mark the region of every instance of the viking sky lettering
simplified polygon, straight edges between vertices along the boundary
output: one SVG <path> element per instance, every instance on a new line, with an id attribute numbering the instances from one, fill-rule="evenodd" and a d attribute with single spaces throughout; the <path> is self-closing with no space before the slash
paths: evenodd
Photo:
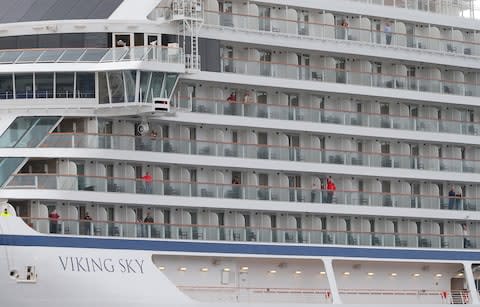
<path id="1" fill-rule="evenodd" d="M 110 258 L 104 258 L 82 257 L 62 256 L 58 256 L 59 261 L 63 271 L 80 272 L 90 273 L 103 272 L 111 273 L 118 272 L 126 274 L 144 274 L 144 259 L 136 259 L 128 258 L 115 260 Z"/>

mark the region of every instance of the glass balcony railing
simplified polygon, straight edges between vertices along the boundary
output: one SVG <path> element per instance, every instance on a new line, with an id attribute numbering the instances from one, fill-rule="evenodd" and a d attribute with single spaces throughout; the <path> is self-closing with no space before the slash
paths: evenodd
<path id="1" fill-rule="evenodd" d="M 159 46 L 142 46 L 138 47 L 102 48 L 54 49 L 40 49 L 18 50 L 4 50 L 0 51 L 0 64 L 24 64 L 47 63 L 103 63 L 129 61 L 152 61 L 166 63 L 183 64 L 184 58 L 182 49 Z"/>
<path id="2" fill-rule="evenodd" d="M 26 222 L 39 232 L 74 235 L 109 236 L 121 237 L 196 240 L 221 241 L 241 241 L 248 242 L 321 244 L 336 245 L 392 247 L 423 248 L 465 249 L 474 248 L 480 243 L 480 237 L 474 236 L 466 236 L 462 234 L 416 233 L 400 233 L 366 232 L 338 230 L 339 231 L 304 228 L 277 228 L 255 227 L 237 227 L 233 226 L 149 223 L 112 221 L 78 220 L 71 220 L 65 219 L 53 220 L 37 218 L 23 218 Z"/>
<path id="3" fill-rule="evenodd" d="M 462 33 L 466 37 L 463 39 L 451 39 L 452 35 L 452 31 L 449 27 L 448 31 L 441 34 L 442 29 L 440 28 L 436 36 L 418 35 L 392 31 L 386 34 L 384 30 L 378 30 L 368 23 L 369 28 L 352 26 L 344 27 L 337 25 L 309 21 L 307 22 L 284 18 L 268 18 L 244 14 L 220 13 L 216 11 L 205 11 L 205 19 L 208 24 L 247 30 L 252 31 L 270 32 L 277 34 L 305 36 L 312 38 L 324 39 L 357 41 L 363 43 L 390 45 L 392 46 L 416 49 L 437 51 L 442 53 L 457 54 L 465 56 L 480 56 L 480 44 L 475 42 L 471 33 Z M 404 23 L 400 21 L 398 28 L 405 28 Z"/>
<path id="4" fill-rule="evenodd" d="M 362 152 L 343 150 L 333 150 L 304 147 L 295 147 L 272 145 L 250 144 L 219 142 L 199 140 L 162 138 L 143 136 L 83 134 L 71 133 L 51 133 L 41 147 L 94 148 L 104 148 L 120 150 L 132 150 L 212 156 L 291 161 L 377 167 L 415 169 L 472 173 L 480 171 L 480 160 L 474 160 L 427 156 L 414 156 L 407 154 L 386 154 L 370 152 Z"/>
<path id="5" fill-rule="evenodd" d="M 60 118 L 58 117 L 18 117 L 0 137 L 0 148 L 29 148 L 36 147 L 43 141 L 58 122 Z M 25 158 L 16 158 L 8 157 L 0 160 L 0 188 L 16 169 L 21 165 Z"/>
<path id="6" fill-rule="evenodd" d="M 293 202 L 328 203 L 363 206 L 406 208 L 441 209 L 480 211 L 480 198 L 466 197 L 453 197 L 434 195 L 398 193 L 388 193 L 352 190 L 337 190 L 333 192 L 317 187 L 310 188 L 258 185 L 216 183 L 199 181 L 195 182 L 185 181 L 174 181 L 154 180 L 150 183 L 140 178 L 128 178 L 93 176 L 61 175 L 52 174 L 19 174 L 12 176 L 6 187 L 10 189 L 40 189 L 53 190 L 86 191 L 147 194 L 157 195 L 191 197 L 202 197 L 222 199 L 236 199 Z"/>
<path id="7" fill-rule="evenodd" d="M 182 109 L 192 110 L 193 112 L 214 114 L 219 115 L 227 115 L 273 119 L 302 121 L 333 124 L 359 126 L 377 128 L 383 128 L 430 132 L 450 133 L 468 135 L 476 135 L 480 134 L 480 122 L 470 122 L 458 120 L 436 119 L 425 117 L 416 117 L 401 115 L 359 112 L 301 106 L 292 106 L 276 104 L 245 103 L 238 101 L 234 103 L 228 101 L 205 97 L 205 98 L 200 97 L 192 99 L 182 97 L 177 98 L 176 105 Z"/>
<path id="8" fill-rule="evenodd" d="M 393 74 L 381 74 L 368 71 L 357 71 L 309 65 L 301 65 L 255 60 L 249 60 L 237 58 L 224 58 L 221 59 L 221 71 L 231 73 L 259 76 L 290 79 L 297 80 L 306 80 L 342 84 L 356 85 L 381 88 L 397 89 L 413 91 L 437 93 L 464 96 L 480 96 L 480 84 L 467 82 L 439 79 L 433 79 L 414 77 L 409 77 L 405 75 Z"/>
<path id="9" fill-rule="evenodd" d="M 475 0 L 444 1 L 420 0 L 350 0 L 352 1 L 370 4 L 387 6 L 422 11 L 444 15 L 478 19 L 479 17 L 478 12 L 480 9 L 478 2 Z"/>

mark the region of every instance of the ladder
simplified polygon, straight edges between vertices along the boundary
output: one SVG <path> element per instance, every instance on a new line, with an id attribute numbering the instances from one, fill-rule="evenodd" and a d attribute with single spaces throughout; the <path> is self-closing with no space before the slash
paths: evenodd
<path id="1" fill-rule="evenodd" d="M 177 22 L 180 28 L 179 30 L 183 37 L 183 48 L 187 48 L 187 38 L 190 48 L 190 52 L 185 54 L 185 63 L 187 72 L 191 73 L 200 71 L 200 59 L 198 47 L 199 33 L 204 21 L 204 7 L 203 0 L 173 0 L 171 6 L 172 12 L 172 21 Z"/>

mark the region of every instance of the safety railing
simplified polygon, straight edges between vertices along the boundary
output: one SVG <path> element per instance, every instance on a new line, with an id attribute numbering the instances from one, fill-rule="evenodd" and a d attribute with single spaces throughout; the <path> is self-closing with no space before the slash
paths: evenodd
<path id="1" fill-rule="evenodd" d="M 221 199 L 233 199 L 313 203 L 342 204 L 348 205 L 405 208 L 442 209 L 480 211 L 480 198 L 456 196 L 449 196 L 403 193 L 386 193 L 370 191 L 346 190 L 337 189 L 333 191 L 318 187 L 307 188 L 303 187 L 291 187 L 267 185 L 230 184 L 201 181 L 191 182 L 193 181 L 156 180 L 155 178 L 150 182 L 140 178 L 132 178 L 92 176 L 44 174 L 18 174 L 11 177 L 10 181 L 6 185 L 7 189 L 34 189 L 108 192 L 146 194 L 171 196 L 216 198 Z"/>
<path id="2" fill-rule="evenodd" d="M 269 61 L 253 60 L 223 57 L 221 60 L 221 72 L 268 77 L 298 80 L 304 80 L 333 83 L 366 86 L 370 87 L 396 89 L 413 91 L 437 93 L 464 96 L 480 96 L 480 88 L 477 83 L 439 79 L 420 78 L 397 74 L 382 74 L 369 71 L 339 69 L 315 65 L 300 65 Z"/>
<path id="3" fill-rule="evenodd" d="M 180 48 L 175 48 L 159 46 L 142 46 L 138 47 L 101 48 L 40 49 L 4 50 L 0 51 L 0 64 L 27 64 L 50 63 L 102 63 L 131 61 L 151 61 L 164 63 L 183 64 L 184 62 L 183 50 Z"/>
<path id="4" fill-rule="evenodd" d="M 370 4 L 394 7 L 399 8 L 403 8 L 411 10 L 423 11 L 437 14 L 462 17 L 467 18 L 472 18 L 479 19 L 478 11 L 480 11 L 479 4 L 474 0 L 438 0 L 434 1 L 428 0 L 350 0 L 352 1 Z"/>
<path id="5" fill-rule="evenodd" d="M 443 303 L 448 304 L 471 304 L 471 298 L 470 294 L 468 290 L 453 290 L 449 292 L 444 292 L 443 295 L 442 299 Z"/>
<path id="6" fill-rule="evenodd" d="M 185 97 L 177 97 L 176 103 L 177 107 L 195 112 L 201 113 L 275 119 L 312 122 L 345 125 L 408 130 L 416 131 L 450 133 L 469 135 L 476 135 L 480 134 L 480 122 L 476 121 L 472 122 L 459 120 L 437 119 L 421 116 L 415 117 L 406 115 L 384 114 L 369 112 L 356 112 L 348 110 L 315 107 L 307 106 L 292 106 L 276 104 L 266 104 L 237 101 L 233 102 L 226 99 L 217 99 L 209 97 L 198 97 L 190 99 Z"/>
<path id="7" fill-rule="evenodd" d="M 50 99 L 54 98 L 61 99 L 95 99 L 95 92 L 71 91 L 63 91 L 59 90 L 55 91 L 51 90 L 37 91 L 19 91 L 15 92 L 11 91 L 4 91 L 0 90 L 0 100 L 25 99 Z"/>
<path id="8" fill-rule="evenodd" d="M 289 35 L 306 36 L 310 38 L 357 41 L 364 43 L 389 45 L 399 47 L 411 48 L 435 51 L 453 54 L 460 54 L 466 56 L 480 56 L 480 44 L 473 42 L 473 38 L 471 33 L 463 33 L 469 38 L 463 39 L 451 39 L 453 33 L 451 29 L 436 37 L 427 35 L 410 34 L 392 31 L 394 23 L 390 25 L 389 31 L 378 30 L 371 28 L 350 25 L 347 27 L 343 26 L 310 21 L 306 22 L 295 19 L 281 18 L 269 18 L 246 14 L 224 13 L 208 10 L 206 14 L 205 20 L 207 24 L 238 29 L 244 29 L 250 31 L 271 32 L 277 35 L 282 34 Z M 400 22 L 402 26 L 398 28 L 403 28 L 404 24 Z"/>
<path id="9" fill-rule="evenodd" d="M 372 152 L 362 152 L 345 150 L 322 149 L 303 146 L 288 146 L 257 144 L 250 144 L 201 140 L 162 138 L 154 136 L 108 135 L 73 133 L 51 133 L 41 147 L 74 148 L 104 148 L 120 150 L 133 150 L 183 154 L 212 156 L 291 161 L 377 167 L 415 169 L 471 173 L 480 171 L 480 160 L 429 156 L 423 155 L 413 156 L 409 154 L 403 154 Z"/>
<path id="10" fill-rule="evenodd" d="M 343 288 L 339 289 L 340 298 L 341 297 L 348 301 L 359 299 L 364 300 L 366 296 L 371 297 L 374 303 L 389 302 L 393 299 L 397 299 L 396 303 L 400 304 L 403 303 L 432 304 L 464 304 L 450 299 L 453 295 L 454 297 L 461 296 L 466 298 L 470 295 L 467 290 L 449 290 L 451 291 L 443 290 L 413 289 L 408 290 L 386 289 L 348 289 Z M 412 276 L 410 277 L 414 279 L 419 277 L 424 274 L 418 274 L 418 277 Z"/>
<path id="11" fill-rule="evenodd" d="M 394 247 L 427 248 L 455 249 L 474 248 L 476 243 L 480 241 L 480 236 L 467 236 L 471 245 L 465 245 L 466 236 L 459 234 L 420 233 L 392 232 L 371 232 L 319 229 L 306 226 L 298 228 L 277 228 L 254 226 L 238 226 L 206 225 L 151 223 L 115 221 L 82 220 L 74 219 L 56 219 L 24 217 L 25 222 L 38 231 L 42 233 L 73 235 L 102 236 L 167 239 L 192 240 L 227 241 L 304 244 L 317 244 L 363 246 Z"/>
<path id="12" fill-rule="evenodd" d="M 223 302 L 227 301 L 236 302 L 247 302 L 251 303 L 268 301 L 269 303 L 280 302 L 284 303 L 288 302 L 297 303 L 311 303 L 332 304 L 331 291 L 327 289 L 303 288 L 278 288 L 274 287 L 270 288 L 252 287 L 232 287 L 228 286 L 224 287 L 206 286 L 178 286 L 179 289 L 194 299 L 204 302 L 210 302 L 219 301 Z M 216 294 L 214 296 L 210 295 L 214 293 Z"/>

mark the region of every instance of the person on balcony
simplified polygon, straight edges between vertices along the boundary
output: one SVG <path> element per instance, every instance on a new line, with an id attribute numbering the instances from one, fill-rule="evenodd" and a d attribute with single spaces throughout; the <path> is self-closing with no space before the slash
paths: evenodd
<path id="1" fill-rule="evenodd" d="M 471 247 L 471 243 L 469 239 L 469 233 L 466 222 L 462 224 L 463 243 L 463 245 L 464 248 L 469 248 Z"/>
<path id="2" fill-rule="evenodd" d="M 332 203 L 334 194 L 336 190 L 336 186 L 332 178 L 330 177 L 328 178 L 327 179 L 327 184 L 326 188 L 327 190 L 327 203 Z"/>
<path id="3" fill-rule="evenodd" d="M 342 38 L 346 40 L 350 39 L 349 38 L 349 34 L 348 27 L 349 29 L 349 24 L 346 19 L 343 19 L 341 23 L 342 31 Z"/>
<path id="4" fill-rule="evenodd" d="M 86 212 L 84 217 L 83 218 L 83 231 L 85 235 L 90 235 L 91 233 L 90 228 L 91 230 L 91 222 L 92 218 L 90 216 L 88 212 Z"/>
<path id="5" fill-rule="evenodd" d="M 148 223 L 150 224 L 154 223 L 154 218 L 152 217 L 150 212 L 147 212 L 147 214 L 144 220 L 144 223 Z"/>
<path id="6" fill-rule="evenodd" d="M 60 217 L 61 216 L 57 213 L 56 209 L 54 209 L 50 212 L 49 216 L 50 224 L 50 233 L 57 233 L 58 231 L 58 220 Z"/>
<path id="7" fill-rule="evenodd" d="M 451 210 L 454 208 L 456 200 L 456 194 L 454 186 L 452 186 L 448 194 L 448 209 Z"/>
<path id="8" fill-rule="evenodd" d="M 11 216 L 11 215 L 6 207 L 0 215 L 4 217 L 8 217 Z"/>
<path id="9" fill-rule="evenodd" d="M 461 187 L 458 192 L 456 194 L 455 204 L 455 208 L 456 210 L 460 210 L 463 209 L 462 202 L 462 192 Z"/>
<path id="10" fill-rule="evenodd" d="M 153 176 L 148 172 L 146 172 L 146 173 L 142 178 L 144 182 L 145 192 L 147 194 L 152 194 L 153 178 Z"/>
<path id="11" fill-rule="evenodd" d="M 386 22 L 384 28 L 384 32 L 385 36 L 386 44 L 389 45 L 391 44 L 392 36 L 392 28 L 389 22 Z"/>
<path id="12" fill-rule="evenodd" d="M 227 99 L 228 102 L 232 103 L 236 103 L 237 100 L 236 96 L 236 92 L 231 92 L 231 93 Z"/>

